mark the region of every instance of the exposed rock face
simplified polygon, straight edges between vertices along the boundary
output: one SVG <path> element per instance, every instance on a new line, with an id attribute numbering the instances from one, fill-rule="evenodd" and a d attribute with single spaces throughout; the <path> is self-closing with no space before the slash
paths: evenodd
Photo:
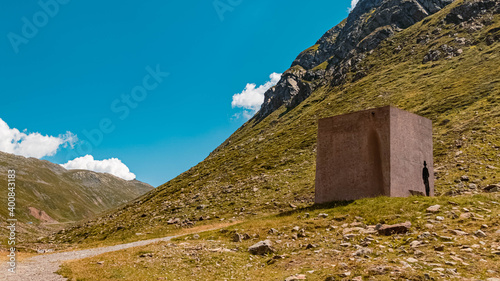
<path id="1" fill-rule="evenodd" d="M 39 210 L 33 207 L 28 207 L 28 208 L 30 215 L 39 220 L 46 223 L 56 223 L 58 222 L 51 217 L 44 211 L 43 210 Z"/>
<path id="2" fill-rule="evenodd" d="M 383 40 L 423 19 L 428 16 L 435 13 L 454 0 L 361 0 L 350 14 L 348 18 L 327 32 L 318 40 L 314 46 L 301 53 L 294 61 L 291 68 L 285 72 L 277 85 L 266 92 L 264 103 L 256 117 L 262 119 L 284 104 L 288 108 L 295 107 L 308 97 L 315 89 L 328 83 L 338 85 L 344 82 L 348 71 L 355 69 L 358 73 L 354 79 L 360 79 L 366 75 L 366 70 L 356 68 L 360 61 L 365 57 L 365 53 L 375 49 Z"/>

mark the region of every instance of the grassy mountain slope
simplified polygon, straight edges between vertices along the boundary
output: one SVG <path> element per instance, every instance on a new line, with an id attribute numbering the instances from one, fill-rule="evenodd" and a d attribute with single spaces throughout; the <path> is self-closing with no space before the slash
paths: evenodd
<path id="1" fill-rule="evenodd" d="M 153 189 L 150 185 L 137 181 L 126 181 L 112 175 L 83 170 L 67 170 L 59 165 L 49 162 L 0 152 L 0 173 L 6 177 L 2 181 L 7 187 L 7 171 L 13 168 L 16 172 L 16 208 L 15 217 L 20 223 L 21 232 L 33 232 L 33 234 L 47 226 L 56 226 L 60 223 L 72 222 L 91 217 L 99 213 L 127 202 Z M 7 202 L 7 192 L 1 192 L 0 201 L 5 203 L 5 208 L 0 208 L 0 216 L 3 222 L 8 217 Z"/>
<path id="2" fill-rule="evenodd" d="M 493 266 L 500 263 L 500 242 L 498 238 L 500 219 L 499 193 L 469 196 L 463 195 L 451 198 L 446 196 L 434 197 L 393 198 L 382 197 L 362 199 L 351 203 L 317 206 L 257 219 L 252 219 L 223 229 L 179 237 L 171 242 L 165 242 L 109 253 L 95 257 L 65 263 L 59 273 L 71 280 L 244 280 L 288 281 L 295 280 L 290 276 L 303 275 L 308 280 L 328 281 L 337 280 L 491 280 L 500 273 L 498 267 Z M 411 220 L 411 230 L 405 234 L 386 236 L 377 234 L 373 229 L 377 223 L 392 224 Z M 249 254 L 249 247 L 265 239 L 270 239 L 276 252 L 261 256 Z M 428 207 L 437 204 L 442 205 L 436 213 L 425 211 Z M 235 241 L 234 237 L 242 237 L 241 241 Z"/>
<path id="3" fill-rule="evenodd" d="M 149 237 L 163 235 L 182 226 L 211 223 L 222 219 L 242 220 L 261 215 L 281 212 L 311 205 L 314 193 L 317 119 L 384 105 L 393 105 L 431 119 L 434 124 L 436 190 L 438 194 L 453 194 L 473 192 L 468 187 L 472 182 L 480 188 L 500 181 L 500 55 L 499 33 L 500 19 L 498 13 L 486 13 L 473 21 L 483 23 L 483 27 L 475 29 L 468 23 L 462 25 L 445 22 L 446 17 L 465 1 L 457 1 L 439 12 L 383 41 L 376 49 L 365 54 L 363 60 L 346 75 L 346 82 L 337 86 L 326 85 L 317 89 L 304 101 L 294 108 L 288 109 L 283 106 L 260 121 L 252 119 L 239 129 L 204 161 L 176 178 L 124 207 L 99 218 L 69 229 L 50 239 L 60 242 L 78 242 L 136 240 L 136 232 L 147 233 Z M 440 55 L 425 63 L 423 58 L 440 49 Z M 167 224 L 172 218 L 178 218 L 185 223 Z M 446 58 L 450 45 L 455 55 Z M 296 65 L 287 71 L 300 71 L 300 66 Z M 469 181 L 460 181 L 461 176 L 468 176 Z"/>

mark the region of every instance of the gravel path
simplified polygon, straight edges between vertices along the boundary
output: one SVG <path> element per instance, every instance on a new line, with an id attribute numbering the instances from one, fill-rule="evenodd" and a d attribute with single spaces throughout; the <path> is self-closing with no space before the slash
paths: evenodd
<path id="1" fill-rule="evenodd" d="M 147 240 L 124 244 L 77 251 L 65 252 L 36 256 L 18 263 L 17 266 L 17 272 L 14 274 L 8 272 L 8 266 L 6 262 L 0 265 L 0 280 L 17 281 L 59 281 L 68 280 L 55 273 L 58 270 L 60 266 L 64 261 L 81 259 L 96 256 L 104 253 L 111 252 L 134 247 L 147 245 L 157 242 L 170 240 L 177 236 L 169 236 L 169 237 Z"/>

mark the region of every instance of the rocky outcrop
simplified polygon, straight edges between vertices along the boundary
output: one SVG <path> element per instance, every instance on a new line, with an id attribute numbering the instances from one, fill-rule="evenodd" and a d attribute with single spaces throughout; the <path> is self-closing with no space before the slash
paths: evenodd
<path id="1" fill-rule="evenodd" d="M 46 223 L 56 223 L 58 222 L 51 217 L 44 211 L 43 210 L 39 210 L 36 208 L 32 207 L 28 207 L 29 213 L 31 216 L 40 221 Z"/>
<path id="2" fill-rule="evenodd" d="M 461 24 L 475 19 L 489 10 L 493 9 L 496 14 L 500 13 L 500 2 L 496 0 L 477 0 L 473 1 L 467 2 L 462 5 L 456 7 L 452 9 L 445 19 L 445 22 L 449 24 Z"/>
<path id="3" fill-rule="evenodd" d="M 285 72 L 277 85 L 266 92 L 264 103 L 255 118 L 262 119 L 280 107 L 284 105 L 288 108 L 293 108 L 307 98 L 316 88 L 327 84 L 338 85 L 344 82 L 349 71 L 356 71 L 355 80 L 362 78 L 366 75 L 367 70 L 358 68 L 359 62 L 363 60 L 366 53 L 374 49 L 384 40 L 396 33 L 435 13 L 454 0 L 361 0 L 350 14 L 348 18 L 327 32 L 317 41 L 315 45 L 301 53 L 294 61 L 291 68 Z"/>

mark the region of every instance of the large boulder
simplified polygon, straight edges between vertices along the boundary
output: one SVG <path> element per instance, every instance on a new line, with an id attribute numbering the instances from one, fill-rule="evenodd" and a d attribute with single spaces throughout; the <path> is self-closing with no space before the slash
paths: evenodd
<path id="1" fill-rule="evenodd" d="M 383 225 L 379 228 L 378 229 L 378 233 L 381 235 L 385 235 L 387 236 L 395 234 L 400 234 L 407 233 L 411 227 L 411 222 L 406 222 L 404 223 L 397 224 L 391 225 Z"/>
<path id="2" fill-rule="evenodd" d="M 272 246 L 272 242 L 269 240 L 263 240 L 265 241 L 261 241 L 249 247 L 249 252 L 254 255 L 265 255 L 269 253 L 273 253 L 276 251 L 275 250 Z"/>

